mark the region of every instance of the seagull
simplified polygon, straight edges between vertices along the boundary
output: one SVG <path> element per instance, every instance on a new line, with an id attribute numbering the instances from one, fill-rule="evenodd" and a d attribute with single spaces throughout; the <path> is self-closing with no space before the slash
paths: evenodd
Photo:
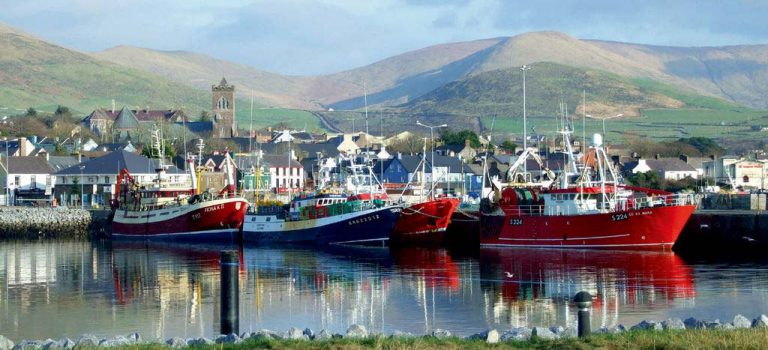
<path id="1" fill-rule="evenodd" d="M 514 276 L 514 274 L 507 271 L 503 272 L 505 273 L 506 278 L 513 278 Z"/>

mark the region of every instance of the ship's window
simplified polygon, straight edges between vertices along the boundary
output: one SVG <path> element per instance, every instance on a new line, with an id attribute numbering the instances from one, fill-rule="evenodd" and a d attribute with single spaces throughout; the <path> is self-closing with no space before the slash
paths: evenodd
<path id="1" fill-rule="evenodd" d="M 271 217 L 267 217 L 266 220 L 267 222 L 271 221 Z"/>

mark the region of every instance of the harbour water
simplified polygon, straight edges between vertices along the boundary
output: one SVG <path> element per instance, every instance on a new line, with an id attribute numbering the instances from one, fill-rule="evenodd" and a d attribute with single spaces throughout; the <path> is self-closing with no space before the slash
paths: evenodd
<path id="1" fill-rule="evenodd" d="M 482 249 L 478 252 L 458 254 L 441 249 L 407 248 L 335 248 L 329 252 L 311 249 L 201 245 L 173 245 L 96 241 L 0 242 L 0 333 L 13 340 L 76 337 L 84 333 L 106 336 L 139 332 L 146 339 L 156 338 L 212 336 L 219 333 L 219 251 L 235 248 L 240 254 L 240 332 L 267 329 L 283 331 L 293 326 L 342 332 L 352 323 L 362 324 L 373 332 L 392 333 L 395 329 L 422 335 L 439 327 L 463 336 L 491 328 L 502 330 L 520 326 L 575 325 L 575 309 L 568 300 L 581 289 L 597 295 L 592 312 L 593 327 L 636 323 L 644 319 L 662 320 L 671 317 L 731 320 L 737 312 L 751 318 L 768 310 L 768 265 L 757 263 L 687 262 L 673 253 L 512 249 Z"/>

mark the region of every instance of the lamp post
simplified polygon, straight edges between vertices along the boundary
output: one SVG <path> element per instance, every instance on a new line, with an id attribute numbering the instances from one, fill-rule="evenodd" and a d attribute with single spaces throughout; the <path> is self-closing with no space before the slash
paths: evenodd
<path id="1" fill-rule="evenodd" d="M 620 113 L 621 114 L 612 115 L 614 116 L 600 118 L 602 122 L 602 135 L 604 140 L 605 140 L 606 132 L 605 123 L 606 119 L 612 119 L 616 118 L 621 117 L 624 115 Z M 593 116 L 588 114 L 586 114 L 586 117 L 593 118 Z"/>
<path id="2" fill-rule="evenodd" d="M 527 150 L 527 123 L 526 102 L 526 76 L 525 72 L 531 69 L 528 65 L 523 65 L 520 69 L 523 74 L 523 147 L 524 151 Z M 523 165 L 525 174 L 527 171 L 527 167 L 525 163 Z"/>
<path id="3" fill-rule="evenodd" d="M 3 137 L 3 140 L 5 144 L 5 153 L 6 165 L 5 163 L 6 177 L 4 186 L 5 188 L 5 201 L 6 206 L 9 206 L 9 190 L 8 183 L 9 183 L 8 179 L 10 174 L 9 167 L 8 141 L 7 137 Z"/>
<path id="4" fill-rule="evenodd" d="M 416 124 L 430 129 L 431 154 L 431 176 L 430 193 L 434 188 L 434 143 L 433 130 L 436 128 L 440 128 L 447 127 L 447 124 L 437 125 L 432 126 L 421 123 L 417 120 Z"/>
<path id="5" fill-rule="evenodd" d="M 83 201 L 84 195 L 84 188 L 83 177 L 83 173 L 85 166 L 81 166 L 83 165 L 79 166 L 80 172 L 81 173 L 80 180 L 81 188 L 80 193 L 81 209 L 84 209 L 84 199 Z"/>

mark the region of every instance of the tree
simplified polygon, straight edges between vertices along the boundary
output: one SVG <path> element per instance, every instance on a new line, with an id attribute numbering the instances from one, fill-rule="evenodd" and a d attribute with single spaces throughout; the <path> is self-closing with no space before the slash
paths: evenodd
<path id="1" fill-rule="evenodd" d="M 517 146 L 516 144 L 508 140 L 506 140 L 498 147 L 503 150 L 511 153 L 514 154 L 516 150 Z"/>
<path id="2" fill-rule="evenodd" d="M 72 113 L 68 107 L 60 105 L 58 105 L 57 108 L 54 113 L 54 116 L 61 117 L 71 118 L 72 117 Z"/>
<path id="3" fill-rule="evenodd" d="M 38 114 L 35 108 L 31 107 L 29 107 L 25 115 L 27 116 L 34 117 Z"/>
<path id="4" fill-rule="evenodd" d="M 465 129 L 454 133 L 451 129 L 447 129 L 442 133 L 441 138 L 445 144 L 450 145 L 461 145 L 465 144 L 466 140 L 469 140 L 472 147 L 477 148 L 481 147 L 482 145 L 477 134 L 473 131 Z"/>
<path id="5" fill-rule="evenodd" d="M 199 121 L 204 122 L 209 122 L 212 120 L 210 115 L 207 110 L 202 110 L 200 114 Z"/>
<path id="6" fill-rule="evenodd" d="M 402 139 L 397 139 L 391 142 L 387 147 L 389 152 L 397 152 L 409 154 L 413 154 L 418 153 L 422 151 L 424 146 L 424 141 L 423 136 L 419 135 L 411 135 Z"/>
<path id="7" fill-rule="evenodd" d="M 658 172 L 654 171 L 649 171 L 644 173 L 637 173 L 629 175 L 626 179 L 628 182 L 635 186 L 657 189 L 662 189 L 662 181 Z"/>

